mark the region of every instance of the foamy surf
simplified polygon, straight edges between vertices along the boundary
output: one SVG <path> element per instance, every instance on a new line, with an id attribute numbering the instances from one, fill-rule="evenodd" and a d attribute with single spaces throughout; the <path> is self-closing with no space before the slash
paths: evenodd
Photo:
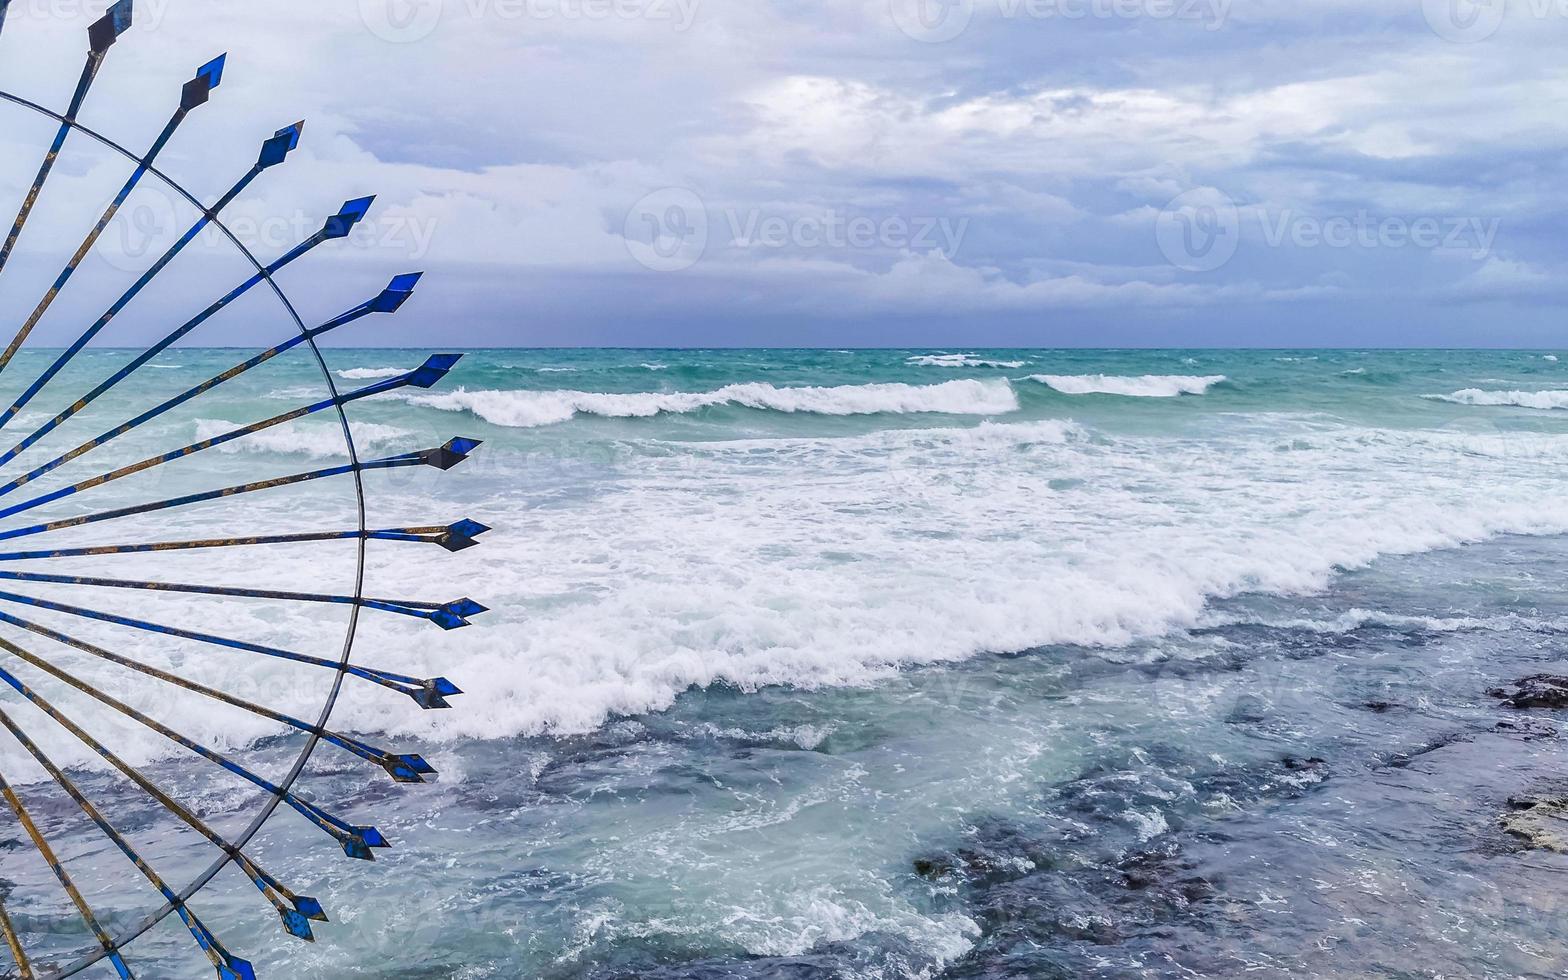
<path id="1" fill-rule="evenodd" d="M 347 454 L 341 426 L 331 421 L 317 422 L 294 422 L 258 431 L 215 447 L 219 452 L 230 454 L 272 454 L 305 456 L 313 459 L 346 458 Z M 350 426 L 357 450 L 361 453 L 421 448 L 411 444 L 413 433 L 409 430 L 394 426 L 367 422 L 351 422 Z M 195 430 L 195 441 L 205 440 L 235 429 L 236 423 L 221 420 L 197 419 Z"/>
<path id="2" fill-rule="evenodd" d="M 409 369 L 394 367 L 364 367 L 339 370 L 334 372 L 340 377 L 347 380 L 368 380 L 390 378 L 406 373 Z"/>
<path id="3" fill-rule="evenodd" d="M 1184 395 L 1202 395 L 1212 387 L 1229 379 L 1222 375 L 1200 376 L 1153 375 L 1126 377 L 1097 374 L 1093 375 L 1032 375 L 1029 379 L 1048 386 L 1060 393 L 1069 395 L 1106 394 L 1133 397 L 1153 397 L 1166 398 Z"/>
<path id="4" fill-rule="evenodd" d="M 416 406 L 454 412 L 465 412 L 502 427 L 530 428 L 564 423 L 579 415 L 613 418 L 647 418 L 662 414 L 687 414 L 718 406 L 735 406 L 764 411 L 835 416 L 923 413 L 961 415 L 999 415 L 1019 410 L 1017 396 L 1006 381 L 957 380 L 926 386 L 895 383 L 817 387 L 781 387 L 759 382 L 730 385 L 707 392 L 608 393 L 566 390 L 533 391 L 515 390 L 460 390 L 432 395 L 399 393 L 392 395 Z"/>
<path id="5" fill-rule="evenodd" d="M 1524 391 L 1494 391 L 1471 388 L 1458 391 L 1448 395 L 1425 395 L 1427 399 L 1480 407 L 1517 407 L 1541 410 L 1568 409 L 1568 390 Z"/>
<path id="6" fill-rule="evenodd" d="M 981 368 L 1014 369 L 1023 367 L 1030 362 L 1019 360 L 999 360 L 983 358 L 970 354 L 935 354 L 913 356 L 906 359 L 906 363 L 917 366 L 948 368 Z"/>

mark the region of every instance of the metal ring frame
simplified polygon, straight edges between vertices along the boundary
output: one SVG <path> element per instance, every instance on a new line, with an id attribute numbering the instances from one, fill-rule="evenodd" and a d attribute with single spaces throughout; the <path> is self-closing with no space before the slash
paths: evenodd
<path id="1" fill-rule="evenodd" d="M 4 250 L 0 252 L 1 272 L 30 209 L 67 135 L 82 134 L 133 164 L 138 170 L 125 190 L 127 194 L 142 174 L 150 174 L 202 216 L 200 224 L 210 224 L 232 245 L 254 272 L 251 284 L 265 284 L 282 307 L 299 336 L 278 346 L 285 350 L 301 343 L 309 349 L 330 397 L 318 409 L 334 411 L 343 439 L 349 465 L 332 469 L 331 475 L 352 476 L 357 527 L 333 537 L 356 539 L 353 595 L 332 598 L 350 606 L 342 648 L 322 708 L 313 725 L 295 725 L 306 734 L 306 742 L 286 775 L 267 792 L 257 814 L 242 832 L 230 838 L 212 838 L 213 842 L 227 840 L 223 853 L 179 891 L 167 890 L 124 844 L 121 848 L 163 892 L 166 898 L 163 905 L 114 937 L 100 936 L 100 947 L 47 974 L 34 974 L 1 907 L 0 919 L 22 978 L 37 976 L 66 977 L 109 959 L 123 978 L 131 975 L 119 954 L 122 949 L 173 913 L 179 914 L 221 977 L 243 978 L 254 975 L 248 963 L 227 953 L 185 907 L 185 903 L 231 863 L 243 869 L 283 915 L 285 928 L 300 938 L 311 939 L 307 918 L 325 919 L 313 899 L 299 899 L 253 865 L 243 851 L 285 801 L 299 808 L 290 791 L 324 737 L 335 740 L 335 744 L 354 743 L 358 755 L 382 766 L 400 782 L 417 782 L 434 771 L 417 756 L 397 756 L 377 750 L 352 738 L 327 731 L 327 726 L 346 677 L 353 672 L 411 696 L 424 708 L 446 708 L 445 698 L 462 692 L 443 678 L 420 680 L 353 665 L 351 652 L 362 606 L 426 618 L 447 629 L 467 625 L 467 618 L 485 609 L 467 598 L 443 604 L 367 599 L 363 593 L 368 540 L 375 538 L 436 543 L 453 552 L 474 545 L 474 538 L 489 528 L 467 519 L 442 527 L 403 528 L 377 532 L 367 526 L 363 473 L 365 469 L 422 464 L 447 469 L 464 459 L 478 443 L 468 439 L 455 439 L 440 447 L 372 461 L 362 461 L 356 448 L 345 407 L 347 401 L 403 386 L 426 388 L 440 380 L 457 360 L 457 355 L 436 355 L 417 370 L 346 395 L 340 392 L 316 342 L 319 334 L 370 313 L 395 312 L 411 292 L 418 275 L 397 277 L 383 294 L 316 329 L 308 327 L 273 275 L 281 265 L 309 249 L 304 244 L 276 263 L 264 264 L 218 216 L 223 206 L 236 197 L 235 192 L 210 209 L 153 163 L 163 139 L 145 156 L 139 155 L 107 136 L 76 121 L 75 115 L 108 48 L 130 24 L 130 0 L 119 0 L 90 33 L 92 51 L 70 111 L 62 113 L 0 89 L 0 101 L 33 112 L 56 122 L 60 131 Z M 205 102 L 222 77 L 223 58 L 204 66 L 182 94 L 181 113 L 165 132 L 165 140 L 188 109 Z M 260 163 L 250 176 L 279 162 L 298 143 L 300 124 L 281 130 L 264 144 Z M 344 236 L 370 205 L 368 198 L 346 204 L 310 242 Z M 334 834 L 349 856 L 370 858 L 368 848 L 350 846 L 368 842 L 370 847 L 388 846 L 373 828 L 354 827 L 355 832 L 367 831 L 369 835 L 346 842 L 341 834 Z M 263 881 L 275 886 L 300 909 L 308 911 L 291 926 L 290 914 L 263 885 Z M 241 538 L 208 543 L 174 543 L 197 547 L 223 547 L 232 544 L 269 543 Z M 0 360 L 2 371 L 32 325 L 31 320 Z M 43 310 L 74 269 L 70 265 L 42 306 Z M 240 438 L 256 429 L 246 425 L 222 438 Z M 346 826 L 310 803 L 308 807 L 341 827 Z M 257 594 L 252 590 L 218 590 L 218 594 Z M 110 219 L 126 196 L 124 192 L 105 216 Z M 89 925 L 97 929 L 84 904 L 77 902 Z M 5 8 L 10 0 L 0 0 L 0 27 L 3 27 Z M 111 580 L 85 580 L 81 584 L 102 585 Z M 107 223 L 101 220 L 98 230 L 87 240 L 90 244 Z M 327 824 L 312 816 L 317 824 L 332 834 Z M 16 412 L 0 416 L 0 426 Z M 161 583 L 136 583 L 141 587 L 154 587 Z M 274 425 L 270 419 L 251 426 Z M 175 452 L 186 456 L 192 446 Z M 51 857 L 45 846 L 39 845 L 46 858 Z M 164 798 L 157 798 L 167 809 L 171 806 Z M 198 442 L 196 451 L 211 447 Z M 91 817 L 87 803 L 78 800 Z M 60 878 L 70 892 L 68 878 Z M 212 378 L 212 388 L 223 382 Z M 318 914 L 307 914 L 311 905 Z M 149 544 L 141 550 L 157 550 Z M 276 158 L 268 164 L 269 152 Z M 0 465 L 9 460 L 0 456 Z M 236 191 L 249 181 L 236 185 Z M 191 398 L 205 393 L 204 388 Z M 111 827 L 106 832 L 114 839 Z M 8 533 L 0 531 L 0 540 Z"/>

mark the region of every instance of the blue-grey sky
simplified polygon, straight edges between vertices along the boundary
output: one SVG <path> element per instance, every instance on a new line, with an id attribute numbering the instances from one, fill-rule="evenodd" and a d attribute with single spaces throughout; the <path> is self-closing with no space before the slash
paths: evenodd
<path id="1" fill-rule="evenodd" d="M 348 197 L 378 193 L 375 215 L 353 241 L 325 247 L 283 278 L 308 318 L 323 318 L 366 297 L 395 271 L 428 271 L 416 302 L 339 342 L 486 345 L 941 345 L 1560 346 L 1563 292 L 1568 0 L 337 0 L 137 0 L 137 25 L 112 51 L 81 119 L 138 149 L 153 139 L 195 67 L 228 50 L 226 81 L 166 150 L 167 169 L 209 200 L 248 167 L 262 138 L 298 117 L 308 120 L 302 148 L 224 214 L 264 258 L 277 255 Z M 16 262 L 0 279 L 0 316 L 27 310 L 126 173 L 124 166 L 73 142 Z M 0 39 L 0 87 L 57 107 L 67 102 L 101 0 L 15 0 Z M 190 218 L 154 185 L 139 194 L 39 337 L 58 339 L 123 286 Z M 219 241 L 204 242 L 112 338 L 129 342 L 228 288 L 244 271 Z M 0 107 L 0 210 L 8 221 L 50 128 Z M 248 344 L 278 327 L 264 297 L 242 305 L 200 340 Z"/>

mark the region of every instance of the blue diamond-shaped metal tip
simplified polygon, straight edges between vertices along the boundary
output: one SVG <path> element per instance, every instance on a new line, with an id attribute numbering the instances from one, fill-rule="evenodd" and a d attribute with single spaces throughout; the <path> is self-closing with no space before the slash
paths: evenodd
<path id="1" fill-rule="evenodd" d="M 218 968 L 218 973 L 222 980 L 256 980 L 256 976 L 252 965 L 247 961 L 234 957 L 225 955 L 225 965 Z"/>
<path id="2" fill-rule="evenodd" d="M 446 604 L 444 607 L 461 616 L 467 617 L 477 615 L 489 611 L 488 608 L 468 597 L 464 597 Z"/>
<path id="3" fill-rule="evenodd" d="M 416 754 L 407 754 L 400 757 L 407 766 L 417 772 L 423 775 L 435 775 L 437 772 L 423 757 Z"/>
<path id="4" fill-rule="evenodd" d="M 437 693 L 446 696 L 458 695 L 464 693 L 449 680 L 443 677 L 438 677 L 429 682 Z"/>
<path id="5" fill-rule="evenodd" d="M 279 130 L 263 144 L 257 167 L 265 169 L 280 163 L 287 157 L 288 153 L 297 148 L 304 125 L 303 120 Z"/>
<path id="6" fill-rule="evenodd" d="M 481 443 L 477 440 L 455 438 L 442 446 L 434 449 L 421 451 L 419 455 L 423 463 L 445 470 L 449 469 L 466 459 L 469 453 Z"/>
<path id="7" fill-rule="evenodd" d="M 222 55 L 198 69 L 194 77 L 184 85 L 182 92 L 181 108 L 188 111 L 206 103 L 209 99 L 211 92 L 221 81 L 226 55 Z"/>
<path id="8" fill-rule="evenodd" d="M 373 195 L 344 202 L 338 213 L 327 219 L 321 233 L 326 240 L 340 239 L 347 236 L 355 225 L 366 216 L 374 199 Z"/>
<path id="9" fill-rule="evenodd" d="M 445 532 L 436 540 L 447 550 L 453 552 L 464 550 L 478 544 L 477 537 L 492 529 L 487 526 L 469 519 L 463 519 L 448 526 Z"/>
<path id="10" fill-rule="evenodd" d="M 299 939 L 310 942 L 314 942 L 315 938 L 308 919 L 298 911 L 294 909 L 280 909 L 280 915 L 285 931 Z"/>
<path id="11" fill-rule="evenodd" d="M 393 756 L 387 756 L 381 760 L 381 764 L 384 769 L 396 782 L 407 783 L 424 782 L 421 775 L 399 757 Z"/>
<path id="12" fill-rule="evenodd" d="M 415 701 L 418 706 L 425 710 L 445 709 L 450 707 L 449 703 L 440 695 L 427 687 L 405 692 Z"/>
<path id="13" fill-rule="evenodd" d="M 444 378 L 461 358 L 462 354 L 432 354 L 421 367 L 410 372 L 408 384 L 420 388 L 430 388 Z"/>
<path id="14" fill-rule="evenodd" d="M 369 826 L 358 826 L 354 828 L 358 835 L 369 846 L 375 848 L 390 848 L 390 844 L 377 828 Z"/>
<path id="15" fill-rule="evenodd" d="M 89 30 L 90 48 L 96 53 L 104 53 L 127 30 L 132 26 L 133 14 L 132 0 L 119 0 L 97 21 L 92 24 Z"/>
<path id="16" fill-rule="evenodd" d="M 423 273 L 410 273 L 396 276 L 380 294 L 370 302 L 371 311 L 378 313 L 392 313 L 397 311 L 412 294 Z"/>
<path id="17" fill-rule="evenodd" d="M 471 625 L 468 620 L 454 613 L 450 609 L 442 608 L 432 612 L 429 617 L 431 621 L 445 630 L 450 631 L 466 627 Z"/>
<path id="18" fill-rule="evenodd" d="M 299 913 L 312 920 L 324 922 L 328 920 L 321 905 L 316 899 L 305 896 L 294 896 L 293 905 Z"/>
<path id="19" fill-rule="evenodd" d="M 206 79 L 209 88 L 217 88 L 221 82 L 227 56 L 225 52 L 198 69 L 196 77 Z"/>

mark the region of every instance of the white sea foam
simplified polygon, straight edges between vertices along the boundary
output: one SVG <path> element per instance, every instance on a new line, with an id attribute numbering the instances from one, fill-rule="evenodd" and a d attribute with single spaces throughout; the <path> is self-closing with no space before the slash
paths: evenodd
<path id="1" fill-rule="evenodd" d="M 1561 631 L 1564 623 L 1515 616 L 1479 617 L 1440 617 L 1409 615 L 1355 608 L 1329 618 L 1275 618 L 1222 614 L 1203 617 L 1201 625 L 1207 628 L 1240 625 L 1249 625 L 1335 635 L 1351 633 L 1371 627 L 1432 632 L 1499 631 Z"/>
<path id="2" fill-rule="evenodd" d="M 318 459 L 347 457 L 341 426 L 334 422 L 294 422 L 259 431 L 215 447 L 217 451 L 229 454 L 261 453 L 299 455 Z M 406 444 L 413 435 L 411 431 L 394 426 L 364 422 L 351 422 L 351 430 L 359 453 L 380 451 L 393 448 L 407 449 L 422 448 Z M 237 428 L 235 423 L 221 420 L 197 419 L 195 441 L 205 440 Z"/>
<path id="3" fill-rule="evenodd" d="M 349 380 L 364 380 L 390 378 L 406 373 L 409 369 L 394 367 L 366 367 L 339 370 L 335 372 L 339 377 Z"/>
<path id="4" fill-rule="evenodd" d="M 1471 388 L 1457 391 L 1449 395 L 1426 395 L 1428 399 L 1473 406 L 1498 407 L 1519 407 L 1544 410 L 1568 409 L 1568 390 L 1522 391 L 1492 391 Z"/>
<path id="5" fill-rule="evenodd" d="M 689 413 L 716 406 L 731 405 L 770 411 L 841 416 L 882 414 L 933 413 L 963 415 L 997 415 L 1018 410 L 1017 396 L 1006 381 L 957 380 L 934 385 L 874 384 L 827 387 L 778 387 L 764 383 L 733 384 L 708 392 L 664 392 L 608 393 L 565 390 L 536 391 L 459 389 L 439 394 L 394 393 L 390 395 L 421 407 L 469 413 L 495 425 L 510 427 L 537 427 L 565 422 L 580 414 L 614 418 L 641 418 L 666 413 Z"/>
<path id="6" fill-rule="evenodd" d="M 613 715 L 663 709 L 692 685 L 824 687 L 873 683 L 903 666 L 958 661 L 986 651 L 1012 652 L 1055 643 L 1109 648 L 1203 624 L 1211 600 L 1247 592 L 1312 593 L 1340 572 L 1385 556 L 1450 547 L 1502 534 L 1568 532 L 1568 500 L 1555 491 L 1558 468 L 1500 446 L 1498 433 L 1393 433 L 1280 418 L 1259 427 L 1197 438 L 1097 434 L 1075 423 L 1047 421 L 877 432 L 845 437 L 625 444 L 611 479 L 568 503 L 543 508 L 524 468 L 487 486 L 483 517 L 498 530 L 460 560 L 494 612 L 437 650 L 370 619 L 364 637 L 396 671 L 447 672 L 455 662 L 483 682 L 468 685 L 461 712 L 390 717 L 384 710 L 346 708 L 345 723 L 440 738 L 591 729 Z M 418 592 L 422 573 L 388 562 L 377 580 Z M 1483 628 L 1484 623 L 1410 621 L 1421 628 Z"/>
<path id="7" fill-rule="evenodd" d="M 1547 355 L 1543 355 L 1542 359 L 1546 361 L 1555 363 L 1559 360 L 1558 355 L 1548 354 Z"/>
<path id="8" fill-rule="evenodd" d="M 1228 380 L 1224 375 L 1200 376 L 1150 375 L 1131 377 L 1100 375 L 1033 375 L 1029 379 L 1047 385 L 1058 392 L 1071 395 L 1092 394 L 1108 394 L 1133 397 L 1172 397 L 1203 394 L 1215 385 Z"/>
<path id="9" fill-rule="evenodd" d="M 906 363 L 917 366 L 925 366 L 947 368 L 990 368 L 1013 369 L 1020 368 L 1031 362 L 1025 361 L 1006 361 L 986 359 L 970 354 L 954 354 L 920 355 L 907 358 Z"/>

